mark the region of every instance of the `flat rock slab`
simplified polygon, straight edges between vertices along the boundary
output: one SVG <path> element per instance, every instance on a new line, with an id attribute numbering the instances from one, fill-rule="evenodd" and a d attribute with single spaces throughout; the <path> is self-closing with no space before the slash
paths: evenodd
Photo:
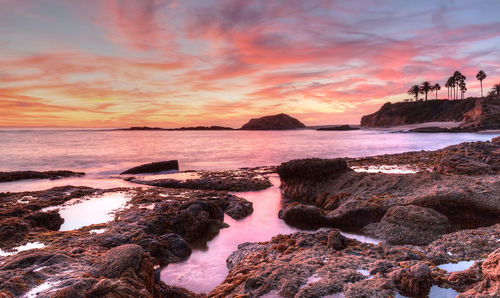
<path id="1" fill-rule="evenodd" d="M 76 172 L 65 170 L 57 170 L 55 171 L 46 171 L 42 172 L 36 171 L 20 171 L 4 172 L 0 172 L 0 182 L 5 182 L 22 180 L 31 179 L 59 179 L 65 177 L 78 177 L 86 175 L 82 172 Z"/>

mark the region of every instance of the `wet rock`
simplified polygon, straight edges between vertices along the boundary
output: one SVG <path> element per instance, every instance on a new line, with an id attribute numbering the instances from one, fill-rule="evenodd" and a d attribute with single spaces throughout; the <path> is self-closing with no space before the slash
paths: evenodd
<path id="1" fill-rule="evenodd" d="M 47 212 L 38 212 L 28 215 L 26 218 L 31 224 L 33 226 L 55 231 L 59 230 L 61 226 L 64 222 L 64 220 L 57 211 L 51 211 Z"/>
<path id="2" fill-rule="evenodd" d="M 414 297 L 426 296 L 429 292 L 432 285 L 431 271 L 428 265 L 420 263 L 408 268 L 402 268 L 395 271 L 391 272 L 390 277 L 393 284 L 396 288 L 403 296 Z"/>
<path id="3" fill-rule="evenodd" d="M 279 214 L 279 218 L 283 219 L 287 224 L 294 226 L 321 226 L 325 224 L 326 220 L 320 208 L 310 205 L 294 204 L 289 206 L 285 209 L 280 210 Z"/>
<path id="4" fill-rule="evenodd" d="M 140 262 L 141 264 L 143 249 L 139 245 L 131 244 L 119 246 L 110 250 L 102 257 L 96 262 L 96 266 L 100 269 L 100 273 L 105 276 L 109 278 L 114 278 L 119 277 L 122 273 L 130 268 L 136 271 L 139 267 Z"/>
<path id="5" fill-rule="evenodd" d="M 241 127 L 242 130 L 284 130 L 301 128 L 305 128 L 305 125 L 298 120 L 288 115 L 282 113 L 277 115 L 261 117 L 262 118 L 256 118 L 252 119 Z"/>
<path id="6" fill-rule="evenodd" d="M 168 248 L 175 256 L 180 258 L 181 259 L 185 259 L 190 256 L 192 250 L 188 243 L 180 236 L 176 234 L 168 234 L 161 237 L 168 243 Z"/>
<path id="7" fill-rule="evenodd" d="M 5 182 L 21 180 L 30 179 L 58 179 L 64 177 L 78 177 L 86 175 L 82 172 L 76 172 L 64 170 L 59 170 L 57 171 L 47 171 L 43 172 L 35 171 L 24 171 L 4 172 L 0 172 L 0 182 Z"/>
<path id="8" fill-rule="evenodd" d="M 424 245 L 429 243 L 436 239 L 441 235 L 449 232 L 451 227 L 446 216 L 432 209 L 413 205 L 406 206 L 395 206 L 390 208 L 385 214 L 380 222 L 366 227 L 364 231 L 370 234 L 383 239 L 392 244 L 401 244 Z"/>
<path id="9" fill-rule="evenodd" d="M 437 167 L 437 172 L 444 174 L 451 174 L 474 175 L 479 175 L 489 173 L 492 169 L 491 165 L 479 160 L 459 154 L 450 154 L 443 158 Z"/>
<path id="10" fill-rule="evenodd" d="M 171 170 L 179 170 L 178 160 L 171 160 L 169 161 L 153 162 L 148 164 L 144 164 L 136 167 L 131 168 L 121 173 L 122 174 L 129 174 L 150 173 L 154 173 Z"/>
<path id="11" fill-rule="evenodd" d="M 229 215 L 232 219 L 241 219 L 249 215 L 253 212 L 253 203 L 239 197 L 232 195 L 228 195 L 225 200 L 218 200 L 218 206 L 223 210 L 225 214 Z"/>

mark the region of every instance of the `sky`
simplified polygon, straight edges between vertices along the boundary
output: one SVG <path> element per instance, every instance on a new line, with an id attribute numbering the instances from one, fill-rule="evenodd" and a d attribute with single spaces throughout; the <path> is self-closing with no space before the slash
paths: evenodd
<path id="1" fill-rule="evenodd" d="M 424 1 L 246 0 L 32 0 L 0 0 L 0 127 L 125 127 L 141 125 L 170 128 L 183 126 L 216 125 L 239 127 L 251 118 L 287 112 L 307 125 L 336 124 L 358 124 L 362 115 L 372 113 L 387 101 L 396 102 L 410 97 L 406 93 L 410 86 L 428 80 L 444 87 L 437 97 L 446 98 L 445 80 L 457 69 L 467 77 L 467 96 L 480 96 L 480 88 L 475 76 L 480 68 L 488 74 L 483 83 L 485 91 L 500 80 L 500 4 L 499 0 Z"/>

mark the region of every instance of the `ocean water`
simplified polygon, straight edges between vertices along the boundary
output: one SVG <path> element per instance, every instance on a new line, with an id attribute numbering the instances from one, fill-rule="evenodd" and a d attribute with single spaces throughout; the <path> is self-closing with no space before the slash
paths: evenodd
<path id="1" fill-rule="evenodd" d="M 328 158 L 343 157 L 355 157 L 420 150 L 432 150 L 467 141 L 488 140 L 500 134 L 498 132 L 449 134 L 395 133 L 391 130 L 375 129 L 366 129 L 354 131 L 318 131 L 306 129 L 289 131 L 107 131 L 85 130 L 0 130 L 0 171 L 31 170 L 52 170 L 63 169 L 79 171 L 101 178 L 117 174 L 131 167 L 148 162 L 177 159 L 182 170 L 217 169 L 229 169 L 279 164 L 292 159 L 312 157 Z"/>

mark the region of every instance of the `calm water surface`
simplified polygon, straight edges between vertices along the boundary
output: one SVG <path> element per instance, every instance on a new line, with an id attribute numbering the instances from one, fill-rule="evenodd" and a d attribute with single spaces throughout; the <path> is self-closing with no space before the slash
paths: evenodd
<path id="1" fill-rule="evenodd" d="M 466 141 L 489 140 L 499 133 L 422 134 L 414 133 L 392 133 L 387 130 L 378 130 L 336 131 L 296 130 L 290 131 L 118 131 L 66 130 L 0 130 L 0 171 L 27 170 L 43 170 L 64 169 L 82 171 L 103 177 L 120 172 L 136 165 L 148 162 L 175 159 L 179 160 L 181 170 L 196 169 L 228 169 L 278 164 L 291 159 L 313 157 L 329 158 L 340 157 L 354 157 L 419 150 L 432 150 Z"/>

